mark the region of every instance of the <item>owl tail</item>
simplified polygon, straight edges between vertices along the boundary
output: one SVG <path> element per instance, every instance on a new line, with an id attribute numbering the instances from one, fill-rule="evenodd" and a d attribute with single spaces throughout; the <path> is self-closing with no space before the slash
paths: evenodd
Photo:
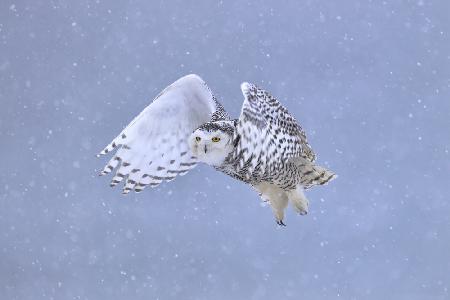
<path id="1" fill-rule="evenodd" d="M 303 172 L 301 180 L 301 183 L 304 187 L 306 189 L 316 185 L 323 185 L 336 178 L 337 176 L 335 173 L 323 167 L 315 165 L 312 163 L 304 165 L 301 169 Z"/>

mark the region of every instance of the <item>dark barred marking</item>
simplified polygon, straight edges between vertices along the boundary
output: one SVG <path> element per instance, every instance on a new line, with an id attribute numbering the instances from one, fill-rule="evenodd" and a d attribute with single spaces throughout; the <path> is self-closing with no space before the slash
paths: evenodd
<path id="1" fill-rule="evenodd" d="M 320 180 L 322 177 L 323 179 L 323 175 L 325 174 L 322 174 L 318 176 L 311 180 L 311 182 L 316 182 Z"/>
<path id="2" fill-rule="evenodd" d="M 131 164 L 127 162 L 123 162 L 122 165 L 125 167 L 129 166 Z"/>
<path id="3" fill-rule="evenodd" d="M 131 170 L 131 173 L 136 173 L 140 171 L 140 169 L 135 169 Z"/>
<path id="4" fill-rule="evenodd" d="M 107 167 L 111 172 L 113 169 L 114 168 L 110 165 L 108 165 Z"/>
<path id="5" fill-rule="evenodd" d="M 237 135 L 236 140 L 235 138 L 234 144 L 233 144 L 235 148 L 237 147 L 241 137 L 240 135 Z"/>
<path id="6" fill-rule="evenodd" d="M 196 165 L 196 162 L 192 162 L 188 163 L 180 163 L 180 166 L 187 166 L 187 167 L 191 166 Z"/>
<path id="7" fill-rule="evenodd" d="M 244 121 L 249 122 L 253 124 L 258 128 L 263 128 L 266 126 L 266 122 L 264 119 L 260 119 L 260 116 L 255 114 L 255 113 L 247 108 L 244 108 L 243 113 L 244 117 Z M 249 134 L 250 132 L 250 127 L 249 129 Z"/>
<path id="8" fill-rule="evenodd" d="M 187 154 L 187 152 L 185 151 L 183 152 L 182 153 L 181 151 L 180 156 L 183 156 Z"/>
<path id="9" fill-rule="evenodd" d="M 161 180 L 159 181 L 166 180 L 171 180 L 175 178 L 175 176 L 151 176 L 152 179 L 157 180 Z"/>
<path id="10" fill-rule="evenodd" d="M 303 176 L 306 176 L 312 174 L 314 172 L 314 168 L 313 170 L 308 171 L 304 173 L 303 172 Z"/>
<path id="11" fill-rule="evenodd" d="M 330 180 L 335 176 L 335 174 L 331 174 L 330 176 L 323 180 L 320 184 L 322 185 L 326 183 Z"/>
<path id="12" fill-rule="evenodd" d="M 160 171 L 166 169 L 164 167 L 160 166 L 158 166 L 157 169 L 157 171 Z"/>
<path id="13" fill-rule="evenodd" d="M 130 147 L 129 146 L 124 144 L 123 146 L 123 150 L 124 149 L 128 150 L 132 148 Z"/>
<path id="14" fill-rule="evenodd" d="M 117 173 L 116 176 L 117 177 L 124 178 L 125 176 L 125 175 L 121 173 Z"/>
<path id="15" fill-rule="evenodd" d="M 200 126 L 197 130 L 199 129 L 205 131 L 211 132 L 218 131 L 226 132 L 227 134 L 231 135 L 233 134 L 235 130 L 234 126 L 229 123 L 233 123 L 230 121 L 218 121 L 216 122 L 208 122 Z"/>
<path id="16" fill-rule="evenodd" d="M 187 172 L 190 170 L 188 169 L 184 170 L 169 170 L 166 172 L 174 174 L 178 174 L 182 173 Z"/>
<path id="17" fill-rule="evenodd" d="M 125 139 L 126 137 L 127 136 L 123 133 L 121 136 L 122 139 Z"/>
<path id="18" fill-rule="evenodd" d="M 170 164 L 173 164 L 175 161 L 176 160 L 170 160 Z"/>

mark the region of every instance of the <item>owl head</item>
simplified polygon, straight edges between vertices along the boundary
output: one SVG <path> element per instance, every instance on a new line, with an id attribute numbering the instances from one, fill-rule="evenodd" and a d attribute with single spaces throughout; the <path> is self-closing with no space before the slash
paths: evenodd
<path id="1" fill-rule="evenodd" d="M 233 121 L 219 121 L 215 122 L 209 122 L 204 124 L 195 130 L 191 135 L 189 139 L 189 143 L 193 155 L 197 157 L 198 160 L 212 166 L 220 166 L 233 149 L 233 135 L 235 127 Z"/>

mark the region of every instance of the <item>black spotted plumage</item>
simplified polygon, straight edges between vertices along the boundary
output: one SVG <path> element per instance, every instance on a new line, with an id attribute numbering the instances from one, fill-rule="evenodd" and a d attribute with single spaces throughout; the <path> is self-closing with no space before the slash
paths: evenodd
<path id="1" fill-rule="evenodd" d="M 284 189 L 293 189 L 299 182 L 306 188 L 316 184 L 323 184 L 320 179 L 330 179 L 334 176 L 325 178 L 318 175 L 314 165 L 315 155 L 307 141 L 305 133 L 288 111 L 269 93 L 252 84 L 244 83 L 242 87 L 245 98 L 240 117 L 236 123 L 234 135 L 234 139 L 239 141 L 235 146 L 234 150 L 226 159 L 223 166 L 215 167 L 219 170 L 238 179 L 250 184 L 256 184 L 262 181 L 271 182 Z M 306 163 L 298 163 L 299 159 Z"/>

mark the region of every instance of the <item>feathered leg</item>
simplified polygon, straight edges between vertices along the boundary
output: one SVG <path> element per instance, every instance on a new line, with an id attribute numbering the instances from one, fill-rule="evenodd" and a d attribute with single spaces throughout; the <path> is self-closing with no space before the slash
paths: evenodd
<path id="1" fill-rule="evenodd" d="M 284 217 L 284 211 L 288 204 L 288 198 L 286 192 L 280 188 L 273 184 L 266 183 L 262 183 L 256 186 L 255 185 L 256 190 L 260 193 L 262 199 L 269 202 L 273 211 L 277 224 L 281 226 L 285 226 L 283 221 Z"/>
<path id="2" fill-rule="evenodd" d="M 309 202 L 305 195 L 304 194 L 303 189 L 301 185 L 297 185 L 296 189 L 286 192 L 288 198 L 296 211 L 297 212 L 302 215 L 306 215 L 308 212 L 308 208 Z"/>

